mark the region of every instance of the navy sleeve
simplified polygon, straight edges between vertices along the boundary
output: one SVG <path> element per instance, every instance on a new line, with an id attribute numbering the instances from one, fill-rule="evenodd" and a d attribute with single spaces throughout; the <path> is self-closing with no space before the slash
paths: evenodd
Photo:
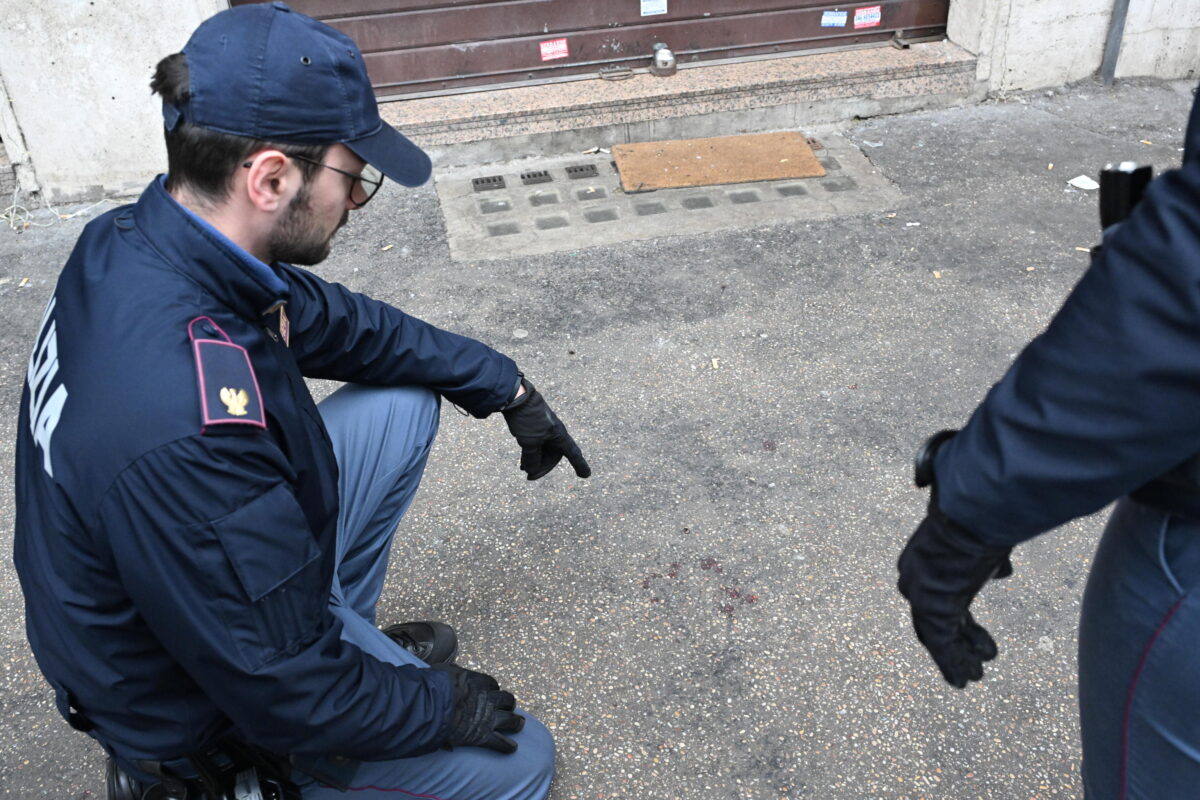
<path id="1" fill-rule="evenodd" d="M 476 340 L 439 329 L 392 306 L 319 279 L 310 272 L 288 265 L 277 265 L 292 291 L 287 313 L 292 315 L 291 348 L 305 376 L 377 385 L 418 385 L 428 387 L 481 418 L 505 405 L 517 390 L 518 370 L 512 359 Z"/>
<path id="2" fill-rule="evenodd" d="M 286 461 L 266 436 L 195 436 L 160 447 L 126 469 L 107 493 L 100 509 L 100 529 L 111 545 L 122 582 L 148 626 L 176 662 L 252 742 L 281 753 L 338 754 L 362 760 L 405 757 L 430 752 L 443 744 L 454 701 L 448 678 L 436 671 L 386 664 L 340 640 L 341 624 L 327 608 L 332 559 L 322 555 L 288 482 Z"/>
<path id="3" fill-rule="evenodd" d="M 1131 216 L 1107 234 L 1101 251 L 1045 331 L 1027 346 L 960 433 L 942 448 L 935 461 L 940 506 L 947 515 L 998 547 L 1015 544 L 1081 515 L 1090 514 L 1200 452 L 1200 161 L 1193 146 L 1182 167 L 1155 180 Z M 1195 112 L 1189 137 L 1193 145 L 1200 132 Z"/>

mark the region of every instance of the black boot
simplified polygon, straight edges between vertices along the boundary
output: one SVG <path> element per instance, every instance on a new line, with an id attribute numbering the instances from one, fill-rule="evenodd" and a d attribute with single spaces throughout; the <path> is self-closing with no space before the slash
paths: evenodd
<path id="1" fill-rule="evenodd" d="M 144 787 L 136 780 L 121 770 L 112 757 L 108 757 L 106 765 L 106 788 L 107 800 L 143 800 Z"/>
<path id="2" fill-rule="evenodd" d="M 453 628 L 446 623 L 431 621 L 421 621 L 395 624 L 384 628 L 383 632 L 390 638 L 428 664 L 453 663 L 457 653 L 457 636 Z"/>

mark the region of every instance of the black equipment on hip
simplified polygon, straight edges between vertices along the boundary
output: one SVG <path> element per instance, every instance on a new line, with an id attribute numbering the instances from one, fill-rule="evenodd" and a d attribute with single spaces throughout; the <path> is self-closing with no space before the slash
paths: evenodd
<path id="1" fill-rule="evenodd" d="M 1109 163 L 1100 171 L 1099 192 L 1099 208 L 1101 229 L 1102 233 L 1125 220 L 1131 213 L 1142 197 L 1153 176 L 1153 168 L 1149 165 L 1138 165 L 1134 162 L 1125 161 L 1115 167 Z M 1102 243 L 1091 247 L 1090 254 L 1093 258 L 1099 255 L 1102 249 Z"/>
<path id="2" fill-rule="evenodd" d="M 1121 163 L 1116 167 L 1109 163 L 1100 173 L 1099 205 L 1101 229 L 1104 230 L 1126 219 L 1140 200 L 1153 177 L 1153 167 L 1149 165 L 1140 165 L 1128 161 Z"/>
<path id="3" fill-rule="evenodd" d="M 123 771 L 112 758 L 108 759 L 106 779 L 108 800 L 301 800 L 300 790 L 290 777 L 291 770 L 287 759 L 232 739 L 226 739 L 208 750 L 189 755 L 185 759 L 196 773 L 195 777 L 181 777 L 161 762 L 142 760 L 135 762 L 138 768 L 158 778 L 158 782 L 146 784 Z"/>

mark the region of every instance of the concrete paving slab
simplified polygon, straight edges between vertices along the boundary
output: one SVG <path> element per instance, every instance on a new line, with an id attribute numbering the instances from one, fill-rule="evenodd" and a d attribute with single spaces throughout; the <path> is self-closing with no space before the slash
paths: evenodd
<path id="1" fill-rule="evenodd" d="M 896 555 L 922 513 L 927 496 L 911 487 L 911 454 L 931 431 L 960 424 L 1025 343 L 1042 329 L 1087 266 L 1085 248 L 1098 239 L 1095 195 L 1068 188 L 1066 179 L 1130 157 L 1164 170 L 1178 164 L 1191 85 L 1121 81 L 1113 91 L 1088 84 L 973 107 L 875 119 L 843 130 L 901 195 L 891 212 L 789 220 L 543 254 L 453 263 L 435 189 L 388 187 L 347 225 L 318 273 L 449 329 L 485 340 L 517 359 L 574 433 L 595 469 L 588 482 L 558 471 L 532 484 L 517 470 L 518 453 L 501 420 L 466 420 L 447 407 L 422 486 L 396 538 L 379 620 L 443 618 L 459 627 L 463 663 L 495 674 L 557 737 L 558 775 L 550 800 L 1063 800 L 1081 797 L 1074 658 L 1079 597 L 1104 515 L 1079 520 L 1016 549 L 1014 577 L 984 590 L 976 615 L 995 633 L 1001 652 L 982 683 L 960 692 L 947 688 L 914 638 L 904 603 L 894 588 Z M 0 559 L 0 799 L 93 800 L 103 796 L 101 750 L 59 718 L 25 640 L 20 589 L 8 557 Z M 83 217 L 16 234 L 0 226 L 0 549 L 11 554 L 13 442 L 18 401 L 34 330 Z"/>
<path id="2" fill-rule="evenodd" d="M 451 253 L 456 260 L 481 260 L 533 255 L 669 236 L 703 233 L 792 220 L 813 220 L 885 210 L 901 202 L 901 195 L 893 183 L 874 168 L 861 150 L 842 136 L 829 130 L 819 140 L 824 147 L 816 153 L 827 174 L 819 177 L 660 190 L 640 193 L 625 193 L 610 154 L 575 154 L 443 170 L 435 181 L 447 229 Z"/>

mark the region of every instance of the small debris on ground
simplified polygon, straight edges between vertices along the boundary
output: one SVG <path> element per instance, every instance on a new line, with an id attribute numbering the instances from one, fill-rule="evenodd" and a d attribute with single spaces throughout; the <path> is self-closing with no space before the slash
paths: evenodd
<path id="1" fill-rule="evenodd" d="M 1080 175 L 1068 181 L 1068 184 L 1077 188 L 1087 191 L 1092 191 L 1099 188 L 1099 184 L 1094 180 L 1088 176 L 1084 175 Z"/>

